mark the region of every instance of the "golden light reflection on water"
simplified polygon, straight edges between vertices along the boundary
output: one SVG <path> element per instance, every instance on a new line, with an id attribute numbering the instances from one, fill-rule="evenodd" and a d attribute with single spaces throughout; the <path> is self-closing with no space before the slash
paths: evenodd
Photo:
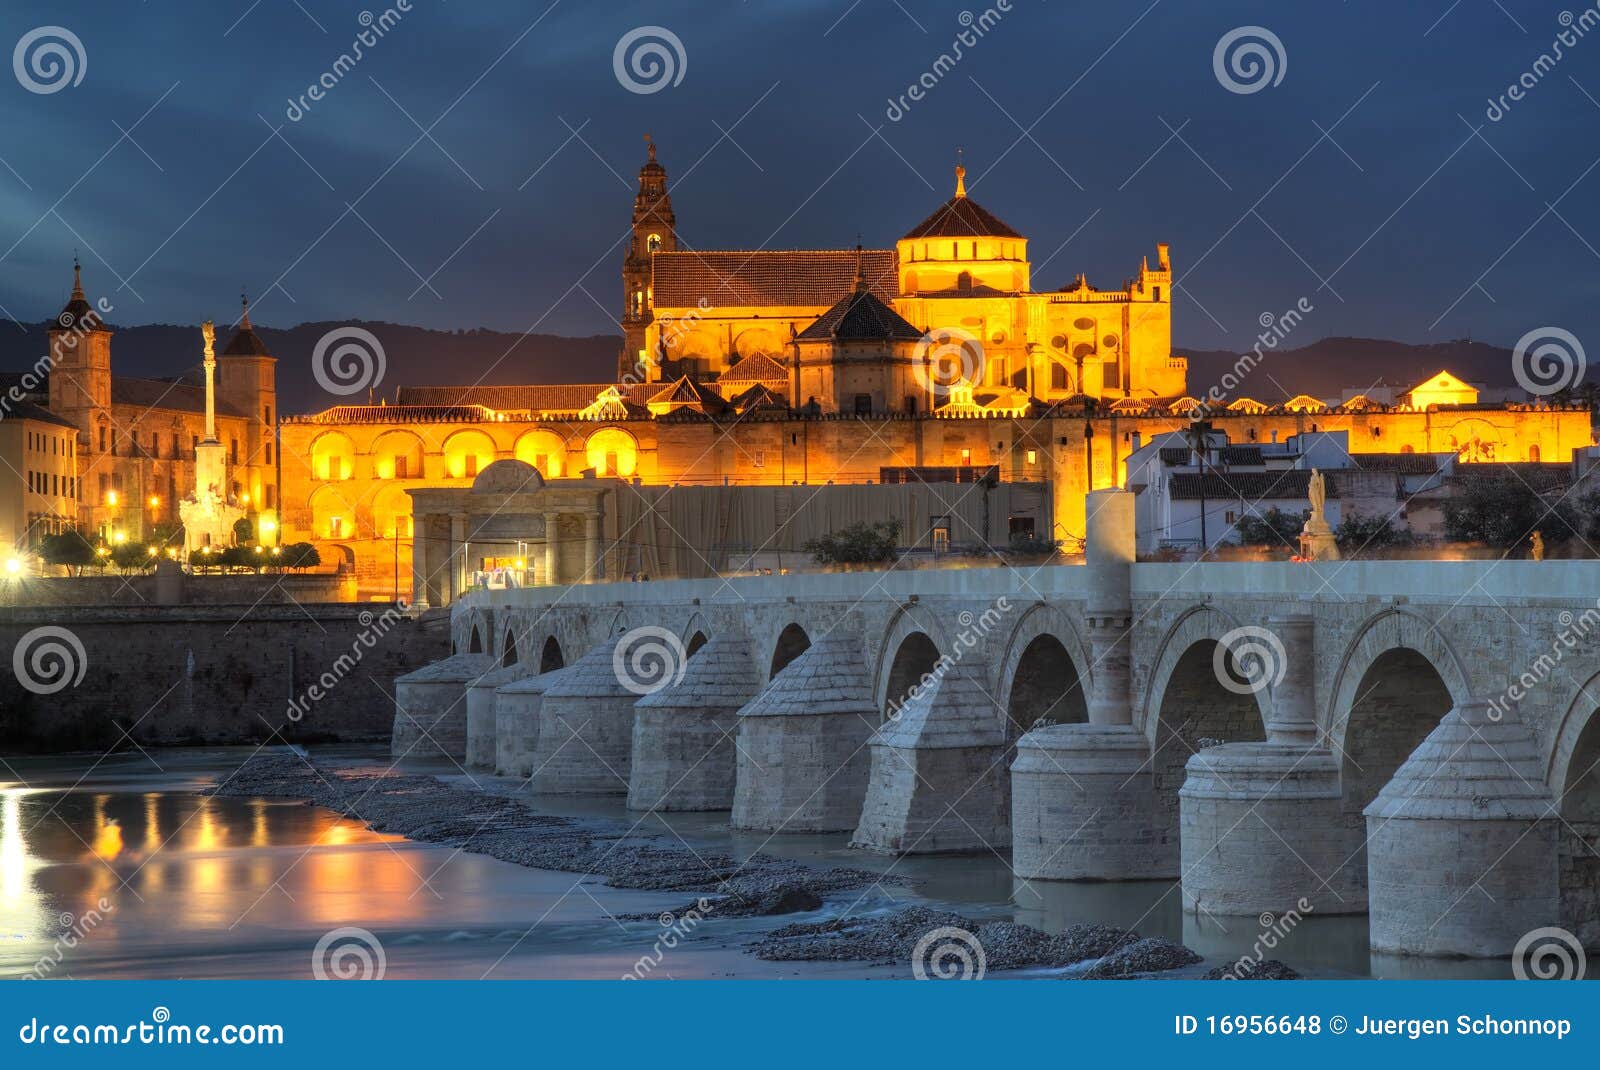
<path id="1" fill-rule="evenodd" d="M 21 790 L 9 788 L 0 797 L 0 901 L 9 917 L 22 908 L 27 891 L 30 866 L 21 824 Z"/>
<path id="2" fill-rule="evenodd" d="M 92 850 L 94 854 L 102 860 L 111 861 L 121 854 L 123 847 L 123 834 L 120 824 L 114 819 L 107 819 L 96 834 Z"/>

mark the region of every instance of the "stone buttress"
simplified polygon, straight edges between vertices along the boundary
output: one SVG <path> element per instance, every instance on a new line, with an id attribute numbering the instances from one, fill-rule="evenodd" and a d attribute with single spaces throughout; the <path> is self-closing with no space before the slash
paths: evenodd
<path id="1" fill-rule="evenodd" d="M 1415 955 L 1486 957 L 1510 956 L 1520 938 L 1536 929 L 1559 925 L 1557 820 L 1553 798 L 1544 783 L 1542 754 L 1533 735 L 1513 710 L 1497 711 L 1485 702 L 1459 703 L 1412 754 L 1364 812 L 1367 820 L 1370 941 L 1374 950 Z"/>
<path id="2" fill-rule="evenodd" d="M 1149 740 L 1132 725 L 1131 689 L 1132 571 L 1136 551 L 1134 494 L 1110 488 L 1087 495 L 1086 565 L 1089 583 L 1086 617 L 1093 665 L 1088 724 L 1054 725 L 1031 731 L 1019 739 L 1012 774 L 1013 869 L 1021 879 L 1089 880 L 1170 878 L 1177 875 L 1177 849 L 1161 831 Z"/>
<path id="3" fill-rule="evenodd" d="M 1272 687 L 1266 741 L 1228 743 L 1203 749 L 1187 760 L 1185 781 L 1179 793 L 1182 891 L 1185 910 L 1213 915 L 1282 914 L 1292 910 L 1321 914 L 1362 913 L 1366 908 L 1366 875 L 1360 860 L 1361 831 L 1344 812 L 1338 763 L 1327 747 L 1319 746 L 1315 707 L 1314 618 L 1299 614 L 1268 618 L 1267 629 L 1282 647 L 1281 664 L 1269 643 L 1252 644 L 1262 656 L 1246 670 L 1259 676 L 1257 686 L 1266 687 L 1281 666 L 1282 676 Z"/>
<path id="4" fill-rule="evenodd" d="M 733 806 L 735 791 L 735 739 L 739 710 L 760 690 L 761 683 L 744 637 L 719 633 L 688 659 L 679 682 L 638 699 L 634 706 L 632 761 L 627 806 L 636 810 L 726 810 Z"/>
<path id="5" fill-rule="evenodd" d="M 559 669 L 521 678 L 495 690 L 495 772 L 504 776 L 529 777 L 533 768 L 533 755 L 538 735 L 538 716 L 546 690 L 565 677 L 566 669 Z"/>
<path id="6" fill-rule="evenodd" d="M 621 635 L 615 635 L 595 647 L 571 666 L 562 679 L 546 689 L 539 710 L 539 728 L 532 761 L 531 791 L 535 794 L 623 795 L 627 794 L 631 767 L 633 706 L 640 695 L 624 686 L 614 662 Z"/>
<path id="7" fill-rule="evenodd" d="M 880 720 L 859 636 L 837 632 L 821 637 L 780 672 L 738 714 L 739 728 L 732 825 L 736 828 L 792 833 L 853 831 L 860 820 L 870 767 L 868 743 Z"/>
<path id="8" fill-rule="evenodd" d="M 466 764 L 469 768 L 494 769 L 496 762 L 496 692 L 498 688 L 527 676 L 533 670 L 519 663 L 490 671 L 469 684 L 466 691 L 467 722 Z"/>
<path id="9" fill-rule="evenodd" d="M 884 723 L 871 740 L 871 772 L 860 822 L 852 839 L 852 846 L 895 854 L 1004 850 L 1010 840 L 1009 801 L 1006 790 L 1007 740 L 1004 715 L 969 665 L 957 662 L 909 696 L 896 717 Z"/>
<path id="10" fill-rule="evenodd" d="M 396 758 L 448 758 L 460 764 L 467 759 L 467 688 L 480 677 L 497 669 L 495 659 L 485 654 L 456 654 L 397 678 L 395 682 L 396 713 L 391 742 L 391 754 Z"/>

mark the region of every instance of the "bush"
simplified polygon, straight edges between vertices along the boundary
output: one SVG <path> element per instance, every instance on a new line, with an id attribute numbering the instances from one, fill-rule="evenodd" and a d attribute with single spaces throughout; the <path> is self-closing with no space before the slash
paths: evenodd
<path id="1" fill-rule="evenodd" d="M 805 543 L 802 548 L 819 564 L 847 564 L 880 563 L 890 561 L 896 558 L 901 525 L 898 519 L 883 522 L 854 524 Z"/>
<path id="2" fill-rule="evenodd" d="M 1300 535 L 1306 523 L 1302 516 L 1285 513 L 1274 506 L 1263 514 L 1247 514 L 1241 517 L 1234 527 L 1240 542 L 1245 545 L 1277 547 L 1286 546 L 1298 549 Z"/>
<path id="3" fill-rule="evenodd" d="M 1008 548 L 1010 553 L 1020 556 L 1052 556 L 1061 550 L 1061 540 L 1045 539 L 1031 531 L 1011 534 Z"/>
<path id="4" fill-rule="evenodd" d="M 1368 517 L 1353 513 L 1342 519 L 1335 531 L 1336 542 L 1344 549 L 1357 553 L 1366 550 L 1408 545 L 1415 541 L 1411 530 L 1394 525 L 1392 516 Z"/>
<path id="5" fill-rule="evenodd" d="M 246 517 L 241 517 L 233 523 L 233 531 L 237 545 L 244 545 L 254 540 L 254 527 L 251 521 Z"/>
<path id="6" fill-rule="evenodd" d="M 1455 496 L 1445 501 L 1445 530 L 1447 538 L 1456 541 L 1481 543 L 1495 548 L 1510 549 L 1525 544 L 1535 530 L 1539 530 L 1547 543 L 1560 543 L 1571 537 L 1583 522 L 1559 489 L 1540 492 L 1518 477 L 1484 476 L 1465 479 L 1458 485 Z"/>

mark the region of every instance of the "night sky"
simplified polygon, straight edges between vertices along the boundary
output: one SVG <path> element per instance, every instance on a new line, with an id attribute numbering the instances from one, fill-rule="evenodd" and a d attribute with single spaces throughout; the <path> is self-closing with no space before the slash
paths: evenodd
<path id="1" fill-rule="evenodd" d="M 297 122 L 285 112 L 353 44 L 366 4 L 319 0 L 216 0 L 212 2 L 7 0 L 0 21 L 6 51 L 37 27 L 64 26 L 82 43 L 81 81 L 30 92 L 12 70 L 0 75 L 0 315 L 39 321 L 61 307 L 78 248 L 91 292 L 111 300 L 116 324 L 233 319 L 241 286 L 254 296 L 257 322 L 276 325 L 345 318 L 567 334 L 616 331 L 621 250 L 646 131 L 660 143 L 682 235 L 690 248 L 887 246 L 951 194 L 957 146 L 964 150 L 972 196 L 1030 238 L 1036 289 L 1060 287 L 1078 273 L 1115 288 L 1165 239 L 1179 279 L 1173 340 L 1181 347 L 1247 349 L 1262 317 L 1306 298 L 1314 307 L 1294 344 L 1338 334 L 1433 342 L 1467 335 L 1508 345 L 1531 328 L 1555 324 L 1600 348 L 1600 24 L 1492 122 L 1485 111 L 1551 47 L 1569 5 L 1486 0 L 1322 3 L 1074 2 L 1019 0 L 895 122 L 886 113 L 984 6 L 936 0 L 632 3 L 557 0 L 420 0 Z M 655 24 L 682 41 L 681 81 L 630 92 L 613 70 L 619 38 Z M 1284 58 L 1269 83 L 1229 92 L 1213 67 L 1217 41 L 1242 25 L 1270 29 Z"/>

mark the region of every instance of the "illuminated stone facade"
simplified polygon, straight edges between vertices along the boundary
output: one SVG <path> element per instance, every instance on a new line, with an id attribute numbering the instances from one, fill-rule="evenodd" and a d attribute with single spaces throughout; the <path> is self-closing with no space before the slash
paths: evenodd
<path id="1" fill-rule="evenodd" d="M 1136 274 L 1116 290 L 1097 290 L 1082 274 L 1058 290 L 1034 291 L 1027 239 L 966 195 L 963 168 L 957 168 L 956 194 L 903 236 L 892 250 L 683 250 L 680 245 L 665 174 L 652 145 L 635 203 L 633 237 L 623 268 L 625 294 L 623 378 L 657 382 L 683 373 L 710 380 L 736 371 L 740 362 L 760 355 L 789 368 L 790 396 L 797 405 L 814 401 L 826 411 L 924 412 L 941 400 L 894 376 L 838 378 L 809 375 L 804 333 L 860 284 L 934 345 L 960 344 L 967 377 L 981 394 L 1015 390 L 1047 402 L 1083 395 L 1095 398 L 1173 399 L 1184 393 L 1186 361 L 1171 354 L 1171 262 L 1167 244 L 1158 244 L 1156 264 L 1142 261 Z M 911 348 L 903 345 L 888 355 L 890 364 L 910 368 Z M 846 358 L 838 367 L 852 369 L 857 361 Z M 864 357 L 859 346 L 847 358 Z"/>
<path id="2" fill-rule="evenodd" d="M 78 273 L 71 297 L 49 330 L 48 411 L 76 428 L 76 483 L 70 516 L 58 516 L 15 537 L 18 544 L 35 542 L 47 527 L 73 526 L 107 541 L 148 539 L 156 525 L 176 525 L 180 499 L 194 490 L 196 474 L 196 449 L 207 435 L 205 386 L 185 379 L 159 380 L 112 375 L 112 335 L 101 311 L 88 302 Z M 225 452 L 221 495 L 253 521 L 264 542 L 275 542 L 278 505 L 278 459 L 275 455 L 275 361 L 251 326 L 246 307 L 237 331 L 216 361 L 215 435 Z"/>

